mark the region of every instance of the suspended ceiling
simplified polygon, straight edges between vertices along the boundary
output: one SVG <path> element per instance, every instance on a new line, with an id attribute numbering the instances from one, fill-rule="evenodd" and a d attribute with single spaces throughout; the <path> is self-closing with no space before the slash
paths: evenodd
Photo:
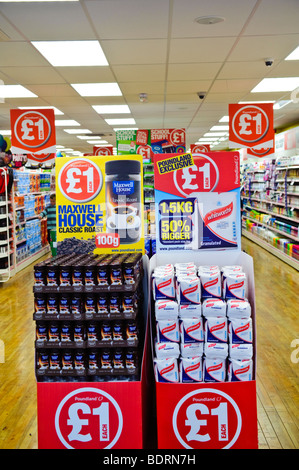
<path id="1" fill-rule="evenodd" d="M 75 119 L 81 127 L 101 136 L 109 144 L 116 145 L 114 126 L 107 125 L 105 118 L 128 117 L 123 115 L 99 115 L 91 106 L 102 104 L 127 104 L 139 129 L 167 128 L 186 128 L 187 150 L 189 145 L 196 142 L 228 113 L 228 104 L 241 101 L 282 100 L 290 99 L 290 92 L 252 93 L 252 89 L 265 77 L 299 77 L 299 61 L 285 61 L 286 57 L 299 45 L 299 0 L 151 0 L 82 0 L 75 2 L 6 3 L 0 1 L 0 79 L 6 85 L 22 85 L 35 94 L 37 98 L 5 98 L 0 104 L 0 131 L 10 129 L 10 109 L 37 106 L 54 106 L 62 112 L 56 119 Z M 65 67 L 53 67 L 30 42 L 48 40 L 99 40 L 108 62 L 109 66 Z M 70 83 L 118 82 L 123 96 L 109 97 L 81 97 Z M 274 125 L 276 129 L 299 122 L 299 103 L 293 102 L 274 112 Z M 93 145 L 65 132 L 65 127 L 56 127 L 57 144 L 83 152 L 92 153 Z M 223 22 L 209 25 L 197 24 L 196 17 L 215 15 L 226 18 Z M 147 93 L 149 99 L 144 103 L 140 102 L 139 93 Z M 274 62 L 270 68 L 265 65 L 265 58 L 272 58 Z M 205 99 L 199 100 L 197 92 L 206 92 Z M 229 145 L 224 141 L 215 148 L 224 148 Z"/>

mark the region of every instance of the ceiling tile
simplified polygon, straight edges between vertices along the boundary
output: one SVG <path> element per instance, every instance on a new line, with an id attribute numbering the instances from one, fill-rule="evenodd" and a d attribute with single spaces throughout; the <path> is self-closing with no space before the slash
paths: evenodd
<path id="1" fill-rule="evenodd" d="M 149 64 L 164 64 L 166 60 L 167 41 L 163 39 L 142 39 L 137 41 L 131 40 L 107 40 L 101 41 L 101 45 L 109 63 L 112 66 L 116 65 Z"/>
<path id="2" fill-rule="evenodd" d="M 258 5 L 254 15 L 248 25 L 245 32 L 246 35 L 261 35 L 274 34 L 272 35 L 282 34 L 299 33 L 298 10 L 298 0 L 262 0 Z"/>
<path id="3" fill-rule="evenodd" d="M 13 80 L 18 83 L 29 84 L 41 84 L 39 83 L 48 84 L 58 84 L 65 83 L 65 80 L 56 72 L 54 68 L 49 66 L 47 67 L 17 67 L 19 66 L 11 67 L 7 67 L 3 66 L 1 70 L 5 74 Z"/>
<path id="4" fill-rule="evenodd" d="M 172 39 L 170 45 L 169 63 L 173 64 L 177 63 L 220 62 L 224 61 L 235 41 L 235 38 L 231 37 L 224 37 L 220 38 L 210 37 L 212 38 Z"/>
<path id="5" fill-rule="evenodd" d="M 24 42 L 0 42 L 0 48 L 1 66 L 15 66 L 24 67 L 33 66 L 48 66 L 49 64 L 43 57 L 31 44 Z"/>
<path id="6" fill-rule="evenodd" d="M 169 4 L 169 0 L 125 0 L 112 0 L 91 1 L 85 0 L 85 4 L 95 29 L 101 40 L 106 39 L 119 39 L 160 38 L 166 38 L 168 33 L 168 26 Z"/>

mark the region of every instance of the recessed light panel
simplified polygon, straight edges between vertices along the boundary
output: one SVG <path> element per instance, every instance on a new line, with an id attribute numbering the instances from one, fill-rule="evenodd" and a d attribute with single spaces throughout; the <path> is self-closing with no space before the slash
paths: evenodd
<path id="1" fill-rule="evenodd" d="M 107 66 L 108 64 L 107 60 L 98 41 L 33 41 L 32 43 L 47 60 L 54 66 Z"/>
<path id="2" fill-rule="evenodd" d="M 134 119 L 133 118 L 130 118 L 126 119 L 105 119 L 105 120 L 107 124 L 112 126 L 115 125 L 131 125 L 129 124 L 135 125 L 136 123 Z"/>
<path id="3" fill-rule="evenodd" d="M 295 89 L 295 88 L 299 86 L 299 77 L 284 77 L 280 78 L 264 78 L 256 87 L 251 90 L 251 93 L 266 92 L 278 92 L 291 91 Z"/>
<path id="4" fill-rule="evenodd" d="M 93 106 L 92 106 L 95 111 L 100 114 L 126 114 L 130 113 L 130 109 L 129 109 L 128 105 L 95 105 Z"/>
<path id="5" fill-rule="evenodd" d="M 82 96 L 121 96 L 122 93 L 117 83 L 111 82 L 113 83 L 92 83 L 74 84 L 70 85 Z"/>
<path id="6" fill-rule="evenodd" d="M 229 130 L 229 126 L 227 125 L 214 125 L 216 126 L 212 126 L 210 130 L 211 131 L 227 131 Z"/>
<path id="7" fill-rule="evenodd" d="M 295 50 L 286 57 L 285 60 L 299 60 L 299 45 Z"/>
<path id="8" fill-rule="evenodd" d="M 42 109 L 53 109 L 55 115 L 63 115 L 64 113 L 60 111 L 60 110 L 55 107 L 51 106 L 34 106 L 30 107 L 29 106 L 25 107 L 19 107 L 19 109 L 37 109 L 35 110 Z"/>
<path id="9" fill-rule="evenodd" d="M 0 85 L 0 98 L 30 98 L 34 98 L 38 96 L 21 85 Z"/>

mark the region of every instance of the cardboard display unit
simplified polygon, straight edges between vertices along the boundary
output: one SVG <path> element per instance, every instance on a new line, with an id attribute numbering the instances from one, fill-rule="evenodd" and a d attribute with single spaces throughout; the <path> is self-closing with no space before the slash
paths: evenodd
<path id="1" fill-rule="evenodd" d="M 208 152 L 204 154 L 161 156 L 155 157 L 155 189 L 157 236 L 157 254 L 150 260 L 149 279 L 149 291 L 153 289 L 152 273 L 156 267 L 170 264 L 194 262 L 198 267 L 215 265 L 219 267 L 238 265 L 246 275 L 247 285 L 246 297 L 251 305 L 251 314 L 253 341 L 253 373 L 252 380 L 233 382 L 224 382 L 163 383 L 163 373 L 171 372 L 172 365 L 165 365 L 163 372 L 155 374 L 157 431 L 158 449 L 257 448 L 256 363 L 255 295 L 253 261 L 251 257 L 241 251 L 241 232 L 239 203 L 240 199 L 239 166 L 239 156 L 237 152 Z M 155 358 L 156 330 L 155 305 L 152 293 L 151 324 L 152 354 Z"/>

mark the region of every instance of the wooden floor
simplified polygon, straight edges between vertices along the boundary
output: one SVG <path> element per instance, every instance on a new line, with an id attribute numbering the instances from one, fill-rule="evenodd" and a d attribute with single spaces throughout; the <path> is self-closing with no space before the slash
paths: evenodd
<path id="1" fill-rule="evenodd" d="M 292 341 L 299 338 L 299 276 L 298 272 L 250 241 L 242 238 L 242 247 L 254 260 L 257 321 L 257 388 L 259 444 L 260 449 L 299 449 L 299 361 L 299 355 L 291 345 Z M 0 283 L 0 347 L 4 341 L 5 355 L 3 363 L 0 352 L 0 449 L 37 449 L 36 384 L 34 372 L 34 351 L 35 325 L 33 319 L 33 267 L 29 266 L 5 284 Z"/>

